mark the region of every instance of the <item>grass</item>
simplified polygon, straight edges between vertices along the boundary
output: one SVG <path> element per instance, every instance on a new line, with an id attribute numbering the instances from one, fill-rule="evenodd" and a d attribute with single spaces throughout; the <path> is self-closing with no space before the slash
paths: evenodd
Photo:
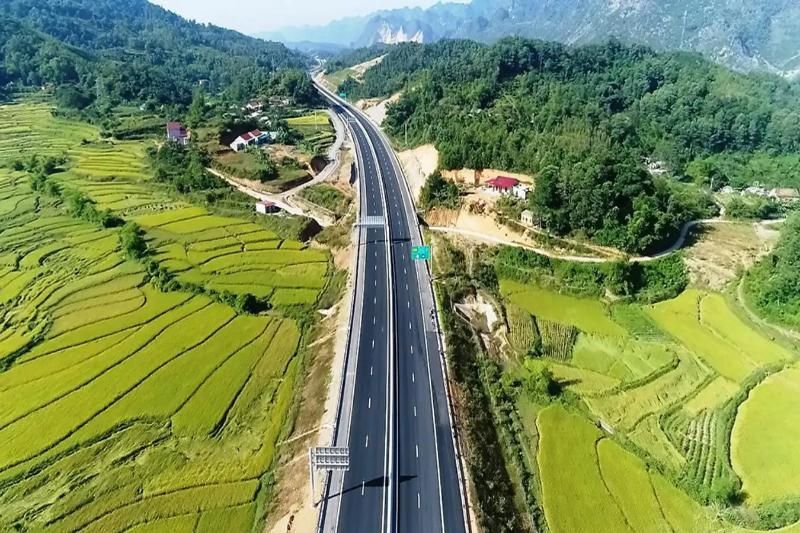
<path id="1" fill-rule="evenodd" d="M 574 326 L 584 332 L 620 337 L 624 336 L 628 333 L 610 318 L 608 310 L 602 303 L 596 300 L 578 298 L 560 294 L 508 280 L 500 280 L 500 291 L 507 301 L 524 309 L 537 318 Z"/>
<path id="2" fill-rule="evenodd" d="M 300 194 L 300 196 L 312 203 L 320 206 L 340 217 L 347 213 L 350 203 L 350 199 L 341 191 L 335 187 L 322 183 L 303 190 Z"/>
<path id="3" fill-rule="evenodd" d="M 800 496 L 800 456 L 797 452 L 797 444 L 800 440 L 800 411 L 797 406 L 800 401 L 800 368 L 793 367 L 770 377 L 754 389 L 741 407 L 733 429 L 731 459 L 735 470 L 743 480 L 743 489 L 752 503 L 760 503 L 775 499 Z"/>
<path id="4" fill-rule="evenodd" d="M 303 305 L 306 313 L 315 305 L 328 279 L 330 258 L 326 251 L 283 239 L 252 221 L 220 216 L 173 199 L 150 180 L 143 153 L 150 141 L 104 142 L 95 127 L 53 117 L 47 104 L 0 105 L 0 342 L 0 484 L 0 530 L 107 531 L 250 531 L 259 520 L 269 493 L 260 480 L 271 475 L 281 437 L 291 421 L 292 404 L 303 377 L 300 325 L 279 308 Z M 159 291 L 147 281 L 143 266 L 123 257 L 116 229 L 104 229 L 70 216 L 56 200 L 32 192 L 27 175 L 9 170 L 12 161 L 33 152 L 69 157 L 65 168 L 49 177 L 68 188 L 81 190 L 104 208 L 141 225 L 153 257 L 163 265 L 174 265 L 180 280 L 189 280 L 203 287 L 277 298 L 277 309 L 257 316 L 241 315 L 201 294 Z"/>

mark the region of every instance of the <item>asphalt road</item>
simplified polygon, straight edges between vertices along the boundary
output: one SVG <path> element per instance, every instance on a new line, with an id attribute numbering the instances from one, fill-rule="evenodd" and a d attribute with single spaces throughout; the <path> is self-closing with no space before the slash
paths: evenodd
<path id="1" fill-rule="evenodd" d="M 421 243 L 415 211 L 398 171 L 394 155 L 375 125 L 358 112 L 354 119 L 341 111 L 354 138 L 358 159 L 362 215 L 385 217 L 386 226 L 366 228 L 360 232 L 359 243 L 361 254 L 359 277 L 351 350 L 354 383 L 349 415 L 337 428 L 336 444 L 346 443 L 350 446 L 351 468 L 342 476 L 333 476 L 328 486 L 321 516 L 324 531 L 357 532 L 466 532 L 457 466 L 435 321 L 432 316 L 433 302 L 427 268 L 411 260 L 411 247 Z"/>

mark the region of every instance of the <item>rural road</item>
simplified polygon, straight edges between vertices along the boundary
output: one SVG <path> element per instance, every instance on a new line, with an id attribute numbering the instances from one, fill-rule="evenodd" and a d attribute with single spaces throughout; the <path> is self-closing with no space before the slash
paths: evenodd
<path id="1" fill-rule="evenodd" d="M 356 148 L 362 217 L 375 217 L 359 229 L 359 252 L 351 335 L 333 445 L 350 447 L 350 471 L 329 475 L 320 510 L 319 528 L 325 532 L 467 532 L 467 526 L 461 470 L 452 426 L 444 357 L 441 351 L 432 289 L 427 265 L 411 261 L 411 247 L 423 243 L 415 210 L 394 153 L 376 126 L 359 112 L 318 86 L 347 124 Z"/>

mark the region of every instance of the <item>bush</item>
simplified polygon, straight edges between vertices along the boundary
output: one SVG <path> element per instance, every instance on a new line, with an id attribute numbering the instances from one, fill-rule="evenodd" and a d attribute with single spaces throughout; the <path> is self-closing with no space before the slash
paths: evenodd
<path id="1" fill-rule="evenodd" d="M 125 254 L 129 259 L 139 260 L 145 257 L 148 252 L 148 247 L 144 236 L 144 232 L 135 222 L 128 222 L 123 227 L 119 234 L 120 243 Z"/>
<path id="2" fill-rule="evenodd" d="M 459 207 L 460 203 L 459 189 L 457 185 L 443 178 L 439 171 L 436 171 L 428 177 L 421 191 L 420 198 L 420 204 L 425 209 L 429 209 L 439 206 L 454 209 Z"/>

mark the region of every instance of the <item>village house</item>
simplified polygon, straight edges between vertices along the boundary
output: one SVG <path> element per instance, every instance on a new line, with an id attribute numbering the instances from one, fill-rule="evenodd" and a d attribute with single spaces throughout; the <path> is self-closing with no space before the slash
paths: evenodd
<path id="1" fill-rule="evenodd" d="M 280 212 L 280 208 L 273 202 L 264 200 L 256 203 L 256 212 L 263 215 L 272 214 Z"/>
<path id="2" fill-rule="evenodd" d="M 178 122 L 168 122 L 166 127 L 167 135 L 167 140 L 171 142 L 175 142 L 184 146 L 188 144 L 192 134 Z"/>
<path id="3" fill-rule="evenodd" d="M 532 211 L 528 210 L 524 210 L 521 214 L 520 219 L 522 224 L 529 227 L 534 227 L 534 215 Z"/>
<path id="4" fill-rule="evenodd" d="M 244 150 L 251 146 L 257 146 L 263 144 L 269 140 L 270 140 L 270 134 L 262 132 L 259 130 L 254 130 L 243 134 L 236 138 L 230 145 L 231 149 L 237 152 Z"/>
<path id="5" fill-rule="evenodd" d="M 769 191 L 768 197 L 773 200 L 780 202 L 787 203 L 792 203 L 797 202 L 800 198 L 800 193 L 797 189 L 791 188 L 775 188 Z"/>
<path id="6" fill-rule="evenodd" d="M 487 181 L 486 185 L 489 190 L 495 193 L 505 195 L 511 195 L 522 200 L 525 200 L 530 190 L 530 187 L 519 182 L 519 180 L 509 177 L 500 176 Z"/>

